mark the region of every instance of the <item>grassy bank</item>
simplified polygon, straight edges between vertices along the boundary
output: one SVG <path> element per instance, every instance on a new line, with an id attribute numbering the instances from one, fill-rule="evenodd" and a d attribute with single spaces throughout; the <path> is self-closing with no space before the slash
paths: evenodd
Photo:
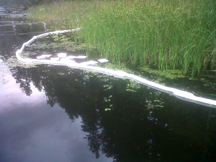
<path id="1" fill-rule="evenodd" d="M 32 19 L 37 20 L 72 19 L 72 23 L 70 27 L 84 27 L 79 33 L 80 40 L 84 41 L 88 48 L 97 48 L 102 55 L 116 63 L 129 63 L 135 65 L 160 69 L 180 69 L 184 73 L 190 72 L 194 75 L 204 69 L 214 69 L 216 64 L 216 5 L 213 0 L 137 0 L 119 0 L 115 1 L 105 0 L 94 0 L 90 1 L 74 1 L 64 2 L 57 4 L 54 3 L 36 7 L 32 11 Z"/>
<path id="2" fill-rule="evenodd" d="M 70 26 L 67 26 L 68 24 L 69 23 L 61 24 L 61 26 L 57 26 L 58 29 L 67 28 L 73 28 L 82 27 L 82 24 L 80 24 L 80 18 L 83 18 L 83 16 L 88 14 L 89 12 L 94 10 L 94 6 L 98 3 L 92 1 L 86 0 L 81 1 L 71 0 L 62 0 L 59 2 L 46 3 L 29 8 L 28 11 L 30 14 L 29 18 L 28 16 L 28 21 L 47 21 L 67 19 L 72 21 L 70 21 Z"/>

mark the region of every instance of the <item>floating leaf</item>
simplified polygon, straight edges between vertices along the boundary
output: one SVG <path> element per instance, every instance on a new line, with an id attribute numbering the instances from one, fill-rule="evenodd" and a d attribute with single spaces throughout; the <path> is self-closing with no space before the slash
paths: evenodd
<path id="1" fill-rule="evenodd" d="M 105 108 L 105 111 L 110 111 L 112 109 L 110 108 Z"/>

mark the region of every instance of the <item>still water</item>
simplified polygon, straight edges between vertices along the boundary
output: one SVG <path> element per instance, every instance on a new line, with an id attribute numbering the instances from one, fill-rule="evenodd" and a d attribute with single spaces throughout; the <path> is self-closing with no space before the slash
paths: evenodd
<path id="1" fill-rule="evenodd" d="M 10 35 L 0 35 L 0 97 L 0 162 L 50 162 L 48 161 L 57 162 L 61 161 L 68 162 L 141 162 L 183 162 L 188 161 L 201 162 L 211 162 L 216 161 L 216 111 L 215 109 L 180 100 L 167 94 L 157 91 L 145 86 L 126 80 L 82 70 L 69 69 L 68 67 L 42 65 L 38 65 L 34 67 L 25 68 L 21 66 L 12 65 L 9 60 L 14 57 L 16 49 L 20 48 L 21 44 L 29 39 L 34 35 L 24 35 L 20 36 Z"/>

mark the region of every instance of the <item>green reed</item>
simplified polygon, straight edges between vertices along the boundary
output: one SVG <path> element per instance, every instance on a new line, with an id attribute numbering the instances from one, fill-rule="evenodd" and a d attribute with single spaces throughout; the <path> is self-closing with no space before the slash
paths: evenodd
<path id="1" fill-rule="evenodd" d="M 82 18 L 81 23 L 84 28 L 81 32 L 81 35 L 85 42 L 91 47 L 98 48 L 102 55 L 117 63 L 126 62 L 136 65 L 147 66 L 160 69 L 182 69 L 184 73 L 191 71 L 193 75 L 202 69 L 211 68 L 215 65 L 215 50 L 216 46 L 215 41 L 216 13 L 215 11 L 216 7 L 212 0 L 138 0 L 131 0 L 133 1 L 120 0 L 116 1 L 100 1 L 94 10 L 93 10 Z"/>
<path id="2" fill-rule="evenodd" d="M 79 40 L 84 41 L 88 48 L 97 48 L 101 55 L 109 59 L 114 63 L 127 63 L 135 65 L 160 69 L 180 69 L 185 73 L 190 72 L 194 75 L 204 69 L 214 69 L 216 64 L 216 3 L 212 0 L 125 0 L 79 0 L 75 1 L 68 1 L 40 6 L 32 10 L 32 19 L 38 20 L 71 19 L 72 21 L 70 28 L 83 27 L 81 31 L 78 32 Z"/>

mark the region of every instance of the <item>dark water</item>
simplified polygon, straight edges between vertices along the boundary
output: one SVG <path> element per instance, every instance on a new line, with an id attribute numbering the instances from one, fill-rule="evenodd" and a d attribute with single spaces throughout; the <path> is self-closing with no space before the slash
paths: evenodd
<path id="1" fill-rule="evenodd" d="M 183 162 L 188 161 L 193 162 L 212 162 L 216 161 L 216 110 L 212 108 L 206 107 L 183 101 L 169 95 L 135 83 L 128 80 L 124 80 L 100 74 L 79 70 L 75 70 L 64 67 L 58 67 L 43 65 L 29 68 L 25 68 L 18 66 L 7 66 L 7 60 L 15 55 L 15 50 L 20 47 L 22 43 L 30 39 L 33 35 L 13 36 L 0 36 L 0 57 L 1 61 L 0 82 L 0 162 L 57 162 L 61 161 L 68 162 L 136 162 Z"/>

